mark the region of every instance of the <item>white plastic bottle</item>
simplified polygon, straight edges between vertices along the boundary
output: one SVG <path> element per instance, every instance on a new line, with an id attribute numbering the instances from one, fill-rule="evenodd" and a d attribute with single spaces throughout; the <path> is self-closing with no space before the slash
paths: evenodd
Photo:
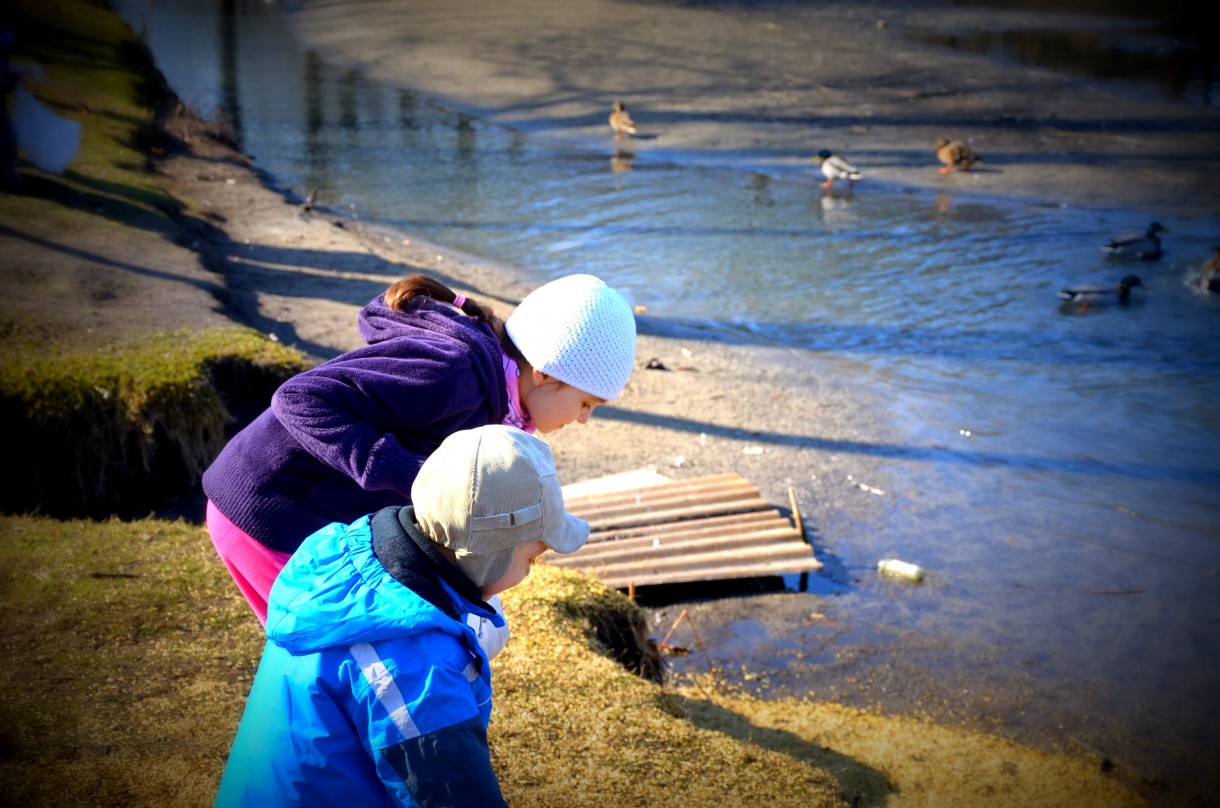
<path id="1" fill-rule="evenodd" d="M 906 579 L 915 582 L 923 581 L 925 572 L 921 566 L 894 558 L 886 558 L 879 561 L 877 567 L 879 574 Z"/>

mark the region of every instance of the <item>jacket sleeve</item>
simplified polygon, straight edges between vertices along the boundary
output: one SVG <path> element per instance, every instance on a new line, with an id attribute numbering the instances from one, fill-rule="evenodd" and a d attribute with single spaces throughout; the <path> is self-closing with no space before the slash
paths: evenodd
<path id="1" fill-rule="evenodd" d="M 283 426 L 308 453 L 324 465 L 353 480 L 364 490 L 392 490 L 409 495 L 410 485 L 428 453 L 450 432 L 487 422 L 480 408 L 485 400 L 471 374 L 449 362 L 432 361 L 425 357 L 407 359 L 365 355 L 337 359 L 289 379 L 275 393 L 270 407 Z M 405 447 L 400 438 L 418 437 Z"/>
<path id="2" fill-rule="evenodd" d="M 486 731 L 491 712 L 491 687 L 489 667 L 484 656 L 468 646 L 472 641 L 441 632 L 426 632 L 410 638 L 349 646 L 350 654 L 360 670 L 355 690 L 357 709 L 354 720 L 367 720 L 366 741 L 379 779 L 392 804 L 407 806 L 503 806 L 504 802 L 492 766 Z"/>
<path id="3" fill-rule="evenodd" d="M 438 731 L 417 737 L 380 751 L 377 766 L 380 771 L 387 769 L 404 784 L 414 801 L 422 808 L 483 808 L 487 806 L 506 806 L 492 767 L 486 733 L 482 720 L 477 716 Z"/>
<path id="4" fill-rule="evenodd" d="M 499 595 L 495 595 L 487 601 L 493 608 L 504 625 L 498 625 L 493 619 L 486 617 L 475 611 L 468 612 L 465 617 L 466 624 L 473 630 L 481 647 L 489 660 L 494 659 L 507 643 L 510 637 L 510 630 L 507 623 L 504 619 L 502 605 Z"/>

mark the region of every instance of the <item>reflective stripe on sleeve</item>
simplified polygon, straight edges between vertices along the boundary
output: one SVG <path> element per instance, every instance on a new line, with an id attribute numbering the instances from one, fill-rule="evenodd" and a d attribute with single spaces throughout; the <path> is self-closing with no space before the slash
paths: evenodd
<path id="1" fill-rule="evenodd" d="M 367 643 L 352 644 L 349 649 L 378 700 L 388 713 L 390 718 L 405 739 L 413 739 L 419 737 L 421 733 L 409 713 L 401 693 L 395 681 L 371 644 Z"/>

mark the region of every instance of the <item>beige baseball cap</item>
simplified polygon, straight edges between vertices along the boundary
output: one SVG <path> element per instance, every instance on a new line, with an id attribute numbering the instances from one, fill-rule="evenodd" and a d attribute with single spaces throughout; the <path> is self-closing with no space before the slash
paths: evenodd
<path id="1" fill-rule="evenodd" d="M 550 449 L 543 441 L 519 429 L 504 425 L 490 425 L 449 435 L 423 465 L 412 486 L 412 501 L 417 522 L 434 541 L 456 553 L 458 567 L 478 586 L 488 585 L 506 575 L 517 547 L 538 540 L 558 553 L 572 553 L 584 545 L 591 531 L 587 522 L 566 512 Z"/>

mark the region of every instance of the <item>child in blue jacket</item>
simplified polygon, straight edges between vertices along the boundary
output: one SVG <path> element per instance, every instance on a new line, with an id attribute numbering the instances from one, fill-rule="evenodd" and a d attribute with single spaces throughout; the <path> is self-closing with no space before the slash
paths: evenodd
<path id="1" fill-rule="evenodd" d="M 566 512 L 550 451 L 544 442 L 512 426 L 491 425 L 451 434 L 424 463 L 411 488 L 413 506 L 388 507 L 349 524 L 335 523 L 312 534 L 286 564 L 271 589 L 266 630 L 268 639 L 214 804 L 219 807 L 293 805 L 496 806 L 505 804 L 492 768 L 486 733 L 493 699 L 488 656 L 478 635 L 503 626 L 503 618 L 485 601 L 525 579 L 535 558 L 548 548 L 564 554 L 576 551 L 588 540 L 589 524 Z"/>

